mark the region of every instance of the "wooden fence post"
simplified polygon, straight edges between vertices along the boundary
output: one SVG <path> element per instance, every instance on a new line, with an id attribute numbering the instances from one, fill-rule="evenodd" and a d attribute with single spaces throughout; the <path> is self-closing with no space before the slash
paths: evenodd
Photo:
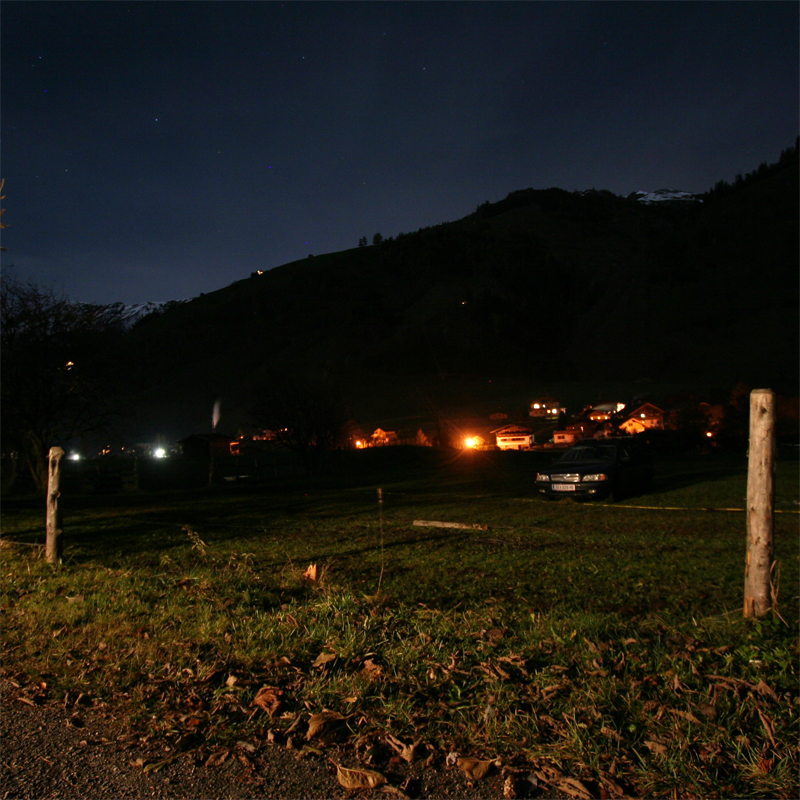
<path id="1" fill-rule="evenodd" d="M 49 451 L 49 470 L 47 496 L 46 527 L 46 562 L 57 566 L 61 557 L 62 543 L 61 539 L 62 529 L 58 507 L 61 459 L 64 455 L 64 450 L 60 447 L 52 447 Z"/>
<path id="2" fill-rule="evenodd" d="M 747 545 L 744 599 L 744 617 L 762 617 L 772 608 L 771 581 L 771 571 L 773 559 L 773 533 L 774 469 L 775 444 L 774 395 L 771 389 L 756 389 L 751 392 L 750 400 L 749 453 L 747 491 Z"/>

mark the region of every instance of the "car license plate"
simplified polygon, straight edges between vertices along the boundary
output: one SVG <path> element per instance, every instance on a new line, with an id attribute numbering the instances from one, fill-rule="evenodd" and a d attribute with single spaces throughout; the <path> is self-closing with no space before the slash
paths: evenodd
<path id="1" fill-rule="evenodd" d="M 576 488 L 574 484 L 552 484 L 552 491 L 575 491 Z"/>

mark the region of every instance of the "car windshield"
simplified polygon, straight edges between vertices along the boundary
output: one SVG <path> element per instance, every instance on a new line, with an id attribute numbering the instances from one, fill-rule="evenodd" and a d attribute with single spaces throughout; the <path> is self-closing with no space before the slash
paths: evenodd
<path id="1" fill-rule="evenodd" d="M 612 445 L 593 445 L 577 446 L 572 448 L 561 456 L 558 462 L 579 462 L 614 461 L 616 456 L 616 448 Z"/>

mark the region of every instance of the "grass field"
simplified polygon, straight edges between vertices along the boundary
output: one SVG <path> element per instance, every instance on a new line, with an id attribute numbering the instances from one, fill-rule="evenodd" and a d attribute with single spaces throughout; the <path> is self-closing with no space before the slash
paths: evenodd
<path id="1" fill-rule="evenodd" d="M 533 768 L 542 779 L 574 796 L 793 797 L 798 796 L 798 463 L 778 462 L 774 552 L 779 611 L 760 621 L 742 619 L 746 474 L 745 457 L 661 461 L 652 493 L 613 504 L 549 503 L 533 495 L 533 477 L 548 456 L 528 453 L 465 453 L 449 458 L 424 449 L 358 452 L 334 477 L 197 491 L 63 497 L 65 544 L 63 565 L 49 569 L 38 546 L 6 546 L 2 552 L 3 672 L 35 693 L 103 698 L 139 730 L 208 755 L 241 741 L 266 739 L 319 753 L 330 742 L 345 743 L 364 766 L 378 770 L 405 745 L 416 745 L 415 757 L 443 757 L 450 753 Z M 2 538 L 42 543 L 44 502 L 12 497 L 4 502 Z M 457 529 L 413 524 L 420 520 L 476 525 Z"/>

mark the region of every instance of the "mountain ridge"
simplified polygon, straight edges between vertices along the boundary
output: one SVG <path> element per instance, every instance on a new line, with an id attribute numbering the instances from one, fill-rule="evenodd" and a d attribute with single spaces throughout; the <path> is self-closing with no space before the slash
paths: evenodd
<path id="1" fill-rule="evenodd" d="M 532 388 L 554 381 L 611 381 L 651 375 L 669 380 L 797 386 L 798 167 L 796 147 L 778 163 L 730 186 L 719 184 L 699 202 L 641 202 L 606 192 L 572 193 L 560 189 L 520 190 L 493 204 L 484 203 L 462 219 L 391 237 L 378 244 L 304 258 L 242 279 L 216 291 L 143 317 L 131 329 L 131 382 L 144 405 L 201 409 L 203 418 L 216 397 L 228 397 L 228 405 L 243 410 L 254 386 L 286 373 L 335 376 L 355 408 L 372 383 L 441 385 L 460 376 L 513 381 Z"/>

